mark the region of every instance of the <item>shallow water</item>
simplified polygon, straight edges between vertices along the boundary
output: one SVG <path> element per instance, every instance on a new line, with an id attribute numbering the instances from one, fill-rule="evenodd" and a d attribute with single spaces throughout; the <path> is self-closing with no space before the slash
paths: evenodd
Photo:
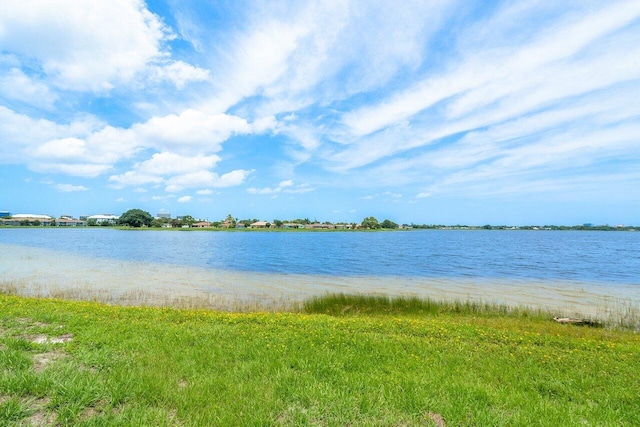
<path id="1" fill-rule="evenodd" d="M 184 299 L 207 306 L 230 309 L 250 305 L 261 308 L 290 306 L 310 296 L 333 292 L 373 293 L 391 295 L 413 295 L 438 299 L 462 299 L 557 310 L 559 314 L 599 315 L 622 306 L 640 306 L 639 260 L 636 251 L 640 235 L 631 233 L 498 232 L 299 233 L 149 232 L 91 229 L 81 230 L 57 230 L 1 229 L 0 234 L 0 282 L 11 285 L 22 294 L 67 296 L 128 304 L 165 304 Z"/>
<path id="2" fill-rule="evenodd" d="M 56 250 L 82 256 L 249 272 L 335 276 L 416 277 L 440 277 L 480 279 L 493 278 L 573 281 L 640 285 L 640 233 L 627 232 L 549 231 L 449 231 L 444 230 L 370 233 L 354 232 L 259 232 L 153 231 L 117 230 L 97 228 L 71 229 L 50 228 L 28 229 L 0 228 L 0 243 Z"/>

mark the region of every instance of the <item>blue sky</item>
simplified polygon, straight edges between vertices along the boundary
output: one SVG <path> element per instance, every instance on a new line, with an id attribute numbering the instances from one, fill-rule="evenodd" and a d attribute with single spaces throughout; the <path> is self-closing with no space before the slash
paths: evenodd
<path id="1" fill-rule="evenodd" d="M 23 213 L 86 215 L 121 212 L 133 208 L 216 220 L 228 215 L 269 220 L 303 218 L 356 222 L 369 215 L 401 222 L 457 224 L 640 224 L 640 1 L 627 1 L 368 1 L 111 1 L 22 1 L 3 2 L 0 18 L 0 210 Z"/>

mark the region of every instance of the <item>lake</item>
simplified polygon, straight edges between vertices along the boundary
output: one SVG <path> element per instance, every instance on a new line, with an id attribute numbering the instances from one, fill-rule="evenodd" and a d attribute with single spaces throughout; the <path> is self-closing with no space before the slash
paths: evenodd
<path id="1" fill-rule="evenodd" d="M 587 231 L 427 230 L 387 232 L 273 232 L 265 231 L 235 232 L 125 230 L 98 228 L 69 229 L 51 228 L 0 228 L 0 273 L 3 281 L 13 283 L 33 294 L 41 294 L 53 289 L 83 289 L 104 295 L 130 295 L 136 292 L 161 295 L 165 298 L 186 296 L 222 300 L 269 302 L 274 305 L 279 300 L 295 301 L 327 292 L 359 292 L 481 300 L 491 302 L 562 308 L 579 312 L 590 312 L 621 301 L 640 302 L 640 233 Z"/>

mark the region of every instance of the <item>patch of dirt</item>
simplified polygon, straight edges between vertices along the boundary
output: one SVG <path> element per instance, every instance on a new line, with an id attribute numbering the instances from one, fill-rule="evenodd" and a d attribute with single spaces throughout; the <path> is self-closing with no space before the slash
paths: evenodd
<path id="1" fill-rule="evenodd" d="M 33 357 L 34 370 L 37 372 L 40 372 L 44 370 L 46 366 L 55 361 L 65 356 L 65 354 L 57 351 L 52 351 L 54 352 L 50 352 L 35 354 Z"/>
<path id="2" fill-rule="evenodd" d="M 21 425 L 35 427 L 47 427 L 56 425 L 56 415 L 54 412 L 50 412 L 46 407 L 51 400 L 47 398 L 42 398 L 34 401 L 29 405 L 35 412 L 30 416 L 22 420 Z"/>
<path id="3" fill-rule="evenodd" d="M 39 411 L 23 420 L 22 425 L 33 427 L 47 427 L 56 425 L 56 413 Z"/>
<path id="4" fill-rule="evenodd" d="M 45 335 L 39 335 L 31 338 L 31 343 L 42 344 L 59 344 L 69 342 L 73 340 L 73 334 L 64 334 L 58 337 L 49 337 Z"/>
<path id="5" fill-rule="evenodd" d="M 18 318 L 17 320 L 19 324 L 26 325 L 40 327 L 47 327 L 52 326 L 49 324 L 40 322 L 27 318 Z"/>
<path id="6" fill-rule="evenodd" d="M 184 424 L 177 416 L 177 411 L 173 408 L 169 413 L 167 417 L 169 422 L 174 426 L 184 426 Z"/>
<path id="7" fill-rule="evenodd" d="M 182 379 L 178 382 L 178 388 L 183 389 L 187 387 L 188 383 L 186 380 Z"/>
<path id="8" fill-rule="evenodd" d="M 435 423 L 436 427 L 446 427 L 446 423 L 444 417 L 441 415 L 436 413 L 430 412 L 427 415 L 429 419 Z"/>
<path id="9" fill-rule="evenodd" d="M 94 406 L 92 406 L 83 410 L 79 417 L 81 421 L 85 421 L 101 413 L 101 410 L 100 410 Z"/>

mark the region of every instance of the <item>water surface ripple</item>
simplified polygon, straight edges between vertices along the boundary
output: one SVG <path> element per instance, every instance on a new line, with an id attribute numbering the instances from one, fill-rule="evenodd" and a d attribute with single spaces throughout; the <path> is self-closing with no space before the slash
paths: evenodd
<path id="1" fill-rule="evenodd" d="M 15 281 L 30 294 L 47 294 L 43 289 L 90 288 L 111 296 L 139 290 L 169 297 L 189 296 L 261 300 L 297 300 L 326 292 L 360 292 L 468 299 L 543 307 L 568 307 L 584 313 L 622 299 L 636 305 L 640 300 L 640 233 L 626 232 L 554 231 L 486 231 L 440 230 L 385 232 L 236 232 L 120 230 L 114 229 L 0 228 L 0 282 Z"/>

